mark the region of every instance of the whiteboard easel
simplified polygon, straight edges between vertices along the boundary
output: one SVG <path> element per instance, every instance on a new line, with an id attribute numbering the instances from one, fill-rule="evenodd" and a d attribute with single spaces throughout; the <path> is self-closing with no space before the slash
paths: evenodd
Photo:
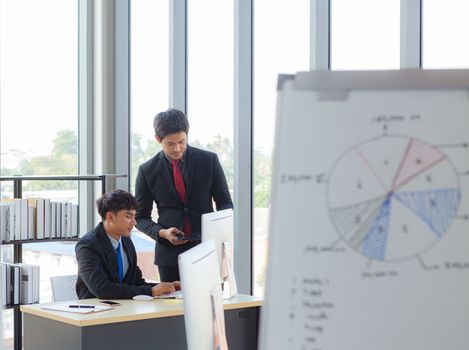
<path id="1" fill-rule="evenodd" d="M 466 349 L 469 343 L 469 176 L 469 71 L 410 71 L 339 72 L 306 72 L 279 78 L 270 225 L 269 257 L 266 290 L 261 322 L 260 349 L 319 349 L 324 350 L 361 349 L 400 350 L 423 349 Z"/>

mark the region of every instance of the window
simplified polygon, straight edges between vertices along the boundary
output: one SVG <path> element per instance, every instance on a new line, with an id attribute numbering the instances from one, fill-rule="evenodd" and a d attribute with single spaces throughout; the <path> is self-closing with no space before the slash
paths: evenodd
<path id="1" fill-rule="evenodd" d="M 0 175 L 4 176 L 16 174 L 33 175 L 56 175 L 77 174 L 78 75 L 78 10 L 77 1 L 51 0 L 38 1 L 34 0 L 5 0 L 0 3 Z M 39 263 L 41 267 L 41 301 L 51 301 L 50 276 L 56 274 L 68 274 L 72 271 L 76 271 L 73 244 L 67 243 L 37 243 L 23 245 L 23 262 L 28 263 Z M 77 184 L 73 182 L 46 182 L 26 182 L 23 187 L 23 197 L 41 197 L 77 201 Z M 4 328 L 5 338 L 13 338 L 12 317 L 5 311 Z M 0 192 L 2 198 L 12 197 L 12 183 L 2 182 Z M 12 246 L 4 246 L 2 252 L 2 260 L 12 261 Z M 56 264 L 56 255 L 61 255 L 60 264 Z"/>
<path id="2" fill-rule="evenodd" d="M 254 165 L 253 170 L 254 204 L 253 220 L 254 224 L 253 259 L 253 285 L 254 295 L 262 296 L 264 287 L 267 256 L 268 228 L 270 201 L 270 193 L 274 128 L 275 124 L 276 88 L 278 74 L 285 73 L 295 73 L 302 70 L 308 70 L 310 57 L 309 0 L 300 0 L 292 2 L 275 2 L 264 0 L 255 0 L 254 5 L 254 94 Z"/>
<path id="3" fill-rule="evenodd" d="M 138 166 L 155 155 L 161 148 L 154 139 L 153 118 L 157 113 L 166 110 L 169 106 L 169 1 L 137 0 L 131 2 L 131 122 L 131 191 L 134 192 Z M 154 241 L 146 235 L 136 230 L 133 234 L 134 242 L 137 248 L 138 264 L 142 270 L 144 278 L 151 280 L 159 279 L 154 261 Z M 156 209 L 153 215 L 156 222 Z"/>
<path id="4" fill-rule="evenodd" d="M 400 0 L 384 0 L 380 1 L 368 0 L 331 0 L 331 69 L 340 70 L 400 69 Z"/>
<path id="5" fill-rule="evenodd" d="M 205 0 L 188 0 L 188 46 L 188 96 L 187 113 L 190 123 L 189 141 L 190 145 L 212 151 L 217 153 L 225 173 L 232 196 L 233 194 L 233 123 L 234 45 L 233 39 L 234 35 L 234 5 L 232 1 Z"/>
<path id="6" fill-rule="evenodd" d="M 469 68 L 469 48 L 467 44 L 467 37 L 469 33 L 469 23 L 467 20 L 467 13 L 469 13 L 469 2 L 465 1 L 457 0 L 437 1 L 439 0 L 425 0 L 423 3 L 423 68 Z"/>

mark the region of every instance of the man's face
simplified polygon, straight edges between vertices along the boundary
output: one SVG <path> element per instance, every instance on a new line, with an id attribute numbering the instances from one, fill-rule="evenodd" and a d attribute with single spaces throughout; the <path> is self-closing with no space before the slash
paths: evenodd
<path id="1" fill-rule="evenodd" d="M 187 146 L 187 135 L 184 131 L 180 131 L 180 132 L 169 134 L 162 139 L 156 138 L 159 143 L 161 143 L 164 153 L 172 159 L 177 160 L 181 159 Z"/>
<path id="2" fill-rule="evenodd" d="M 133 228 L 136 224 L 135 216 L 137 211 L 132 209 L 131 210 L 123 209 L 116 213 L 110 212 L 107 213 L 107 219 L 113 232 L 125 237 L 129 237 Z"/>

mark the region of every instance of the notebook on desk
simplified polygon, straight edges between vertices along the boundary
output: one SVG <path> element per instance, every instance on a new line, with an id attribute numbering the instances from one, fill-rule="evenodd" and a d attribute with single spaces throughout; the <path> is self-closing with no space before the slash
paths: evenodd
<path id="1" fill-rule="evenodd" d="M 112 307 L 101 305 L 88 304 L 66 303 L 62 303 L 60 304 L 53 304 L 41 307 L 41 308 L 45 310 L 58 311 L 75 313 L 82 314 L 87 314 L 99 312 L 113 309 Z"/>

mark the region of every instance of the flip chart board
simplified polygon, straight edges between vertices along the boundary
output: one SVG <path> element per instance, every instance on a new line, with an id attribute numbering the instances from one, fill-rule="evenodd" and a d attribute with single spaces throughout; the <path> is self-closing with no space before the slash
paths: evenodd
<path id="1" fill-rule="evenodd" d="M 468 349 L 469 343 L 469 71 L 408 71 L 343 72 L 306 72 L 279 78 L 270 224 L 269 257 L 264 307 L 261 322 L 260 349 L 338 350 L 353 349 L 367 350 Z"/>

